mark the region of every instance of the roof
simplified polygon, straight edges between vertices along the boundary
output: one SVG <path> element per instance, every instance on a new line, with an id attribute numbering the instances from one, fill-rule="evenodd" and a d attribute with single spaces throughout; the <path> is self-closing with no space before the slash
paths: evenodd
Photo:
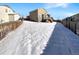
<path id="1" fill-rule="evenodd" d="M 14 12 L 15 12 L 10 6 L 6 5 L 0 5 L 1 6 L 3 6 L 9 8 Z"/>
<path id="2" fill-rule="evenodd" d="M 47 12 L 44 8 L 40 8 L 36 9 L 30 12 L 30 13 L 33 12 L 37 11 L 37 10 L 41 9 Z"/>
<path id="3" fill-rule="evenodd" d="M 19 13 L 15 13 L 15 11 L 8 5 L 0 5 L 1 6 L 3 6 L 11 9 L 14 13 L 12 14 L 17 14 L 21 16 Z"/>

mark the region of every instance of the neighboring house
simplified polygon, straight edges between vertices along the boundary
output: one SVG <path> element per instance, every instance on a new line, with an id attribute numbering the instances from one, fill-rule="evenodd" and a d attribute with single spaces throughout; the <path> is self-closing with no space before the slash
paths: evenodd
<path id="1" fill-rule="evenodd" d="M 19 19 L 20 17 L 20 15 L 16 13 L 14 13 L 16 12 L 9 7 L 10 6 L 4 5 L 2 6 L 1 4 L 0 9 L 0 23 L 3 23 L 11 21 L 15 21 Z"/>
<path id="2" fill-rule="evenodd" d="M 30 12 L 30 20 L 38 22 L 44 22 L 49 21 L 47 20 L 54 21 L 52 19 L 45 9 L 41 8 L 39 8 L 35 10 Z"/>

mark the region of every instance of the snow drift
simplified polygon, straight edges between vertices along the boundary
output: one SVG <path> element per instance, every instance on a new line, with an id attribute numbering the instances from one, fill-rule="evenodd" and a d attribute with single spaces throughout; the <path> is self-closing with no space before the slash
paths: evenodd
<path id="1" fill-rule="evenodd" d="M 44 50 L 51 35 L 55 27 L 56 23 L 56 22 L 51 23 L 47 23 L 35 22 L 24 21 L 22 25 L 17 28 L 17 29 L 11 32 L 7 35 L 6 36 L 6 37 L 1 40 L 0 43 L 0 54 L 12 54 L 12 55 L 16 54 L 20 54 L 25 55 L 23 54 L 28 55 L 38 55 L 44 52 L 42 51 Z"/>

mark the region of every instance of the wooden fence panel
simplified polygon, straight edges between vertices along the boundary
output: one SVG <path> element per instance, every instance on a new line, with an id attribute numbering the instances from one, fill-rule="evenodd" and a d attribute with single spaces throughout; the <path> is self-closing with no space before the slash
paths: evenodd
<path id="1" fill-rule="evenodd" d="M 79 36 L 79 22 L 77 22 L 76 28 L 76 32 Z"/>
<path id="2" fill-rule="evenodd" d="M 5 37 L 6 34 L 11 31 L 16 29 L 16 28 L 22 24 L 22 21 L 11 21 L 13 22 L 9 22 L 1 24 L 0 25 L 0 40 Z"/>
<path id="3" fill-rule="evenodd" d="M 70 28 L 75 34 L 76 32 L 76 22 L 70 21 Z"/>

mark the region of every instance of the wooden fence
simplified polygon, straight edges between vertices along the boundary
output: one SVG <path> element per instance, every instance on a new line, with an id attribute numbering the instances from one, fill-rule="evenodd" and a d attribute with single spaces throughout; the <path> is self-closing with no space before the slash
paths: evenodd
<path id="1" fill-rule="evenodd" d="M 21 22 L 23 21 L 18 21 L 20 20 L 16 21 L 13 21 L 1 24 L 0 25 L 0 40 L 5 37 L 5 35 L 9 32 L 14 30 L 23 23 Z"/>
<path id="2" fill-rule="evenodd" d="M 78 34 L 79 36 L 79 22 L 73 21 L 62 21 L 62 24 L 66 27 L 68 28 L 76 34 Z"/>

